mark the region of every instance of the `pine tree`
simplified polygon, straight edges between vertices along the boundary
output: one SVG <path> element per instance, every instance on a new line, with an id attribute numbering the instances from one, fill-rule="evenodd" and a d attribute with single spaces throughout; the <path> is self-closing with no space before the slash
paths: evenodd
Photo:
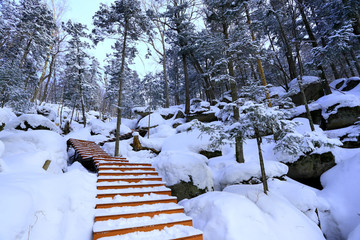
<path id="1" fill-rule="evenodd" d="M 68 83 L 68 88 L 65 89 L 68 100 L 72 102 L 75 105 L 77 105 L 77 101 L 80 101 L 82 114 L 82 120 L 85 128 L 86 126 L 86 113 L 85 98 L 87 94 L 91 95 L 89 89 L 92 85 L 89 78 L 87 76 L 87 72 L 89 72 L 89 56 L 86 50 L 90 48 L 90 44 L 83 39 L 88 38 L 88 34 L 85 32 L 87 28 L 86 26 L 80 23 L 72 23 L 70 19 L 63 27 L 70 36 L 68 43 L 68 47 L 66 57 L 66 76 Z"/>
<path id="2" fill-rule="evenodd" d="M 102 41 L 107 37 L 116 37 L 118 46 L 115 46 L 117 53 L 120 58 L 120 67 L 118 73 L 118 81 L 120 82 L 118 95 L 117 118 L 115 152 L 115 156 L 119 156 L 119 142 L 121 119 L 122 94 L 125 69 L 129 44 L 136 42 L 142 34 L 149 31 L 149 26 L 145 16 L 139 7 L 140 3 L 136 0 L 118 0 L 109 6 L 102 4 L 100 5 L 100 9 L 96 12 L 93 18 L 95 27 L 93 31 L 95 43 Z"/>

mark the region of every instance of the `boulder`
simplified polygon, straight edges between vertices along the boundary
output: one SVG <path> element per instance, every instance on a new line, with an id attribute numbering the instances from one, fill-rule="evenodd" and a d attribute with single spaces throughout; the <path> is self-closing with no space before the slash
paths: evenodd
<path id="1" fill-rule="evenodd" d="M 35 114 L 24 114 L 19 117 L 11 121 L 6 125 L 6 129 L 14 129 L 26 131 L 30 129 L 35 130 L 49 130 L 57 132 L 59 132 L 59 128 L 52 122 L 47 118 L 43 116 Z"/>
<path id="2" fill-rule="evenodd" d="M 43 106 L 38 106 L 36 110 L 37 112 L 37 114 L 41 115 L 48 118 L 50 120 L 54 122 L 56 120 L 56 116 L 57 116 L 55 112 L 51 109 L 47 107 Z"/>
<path id="3" fill-rule="evenodd" d="M 325 127 L 326 123 L 326 121 L 323 117 L 322 115 L 322 111 L 321 109 L 317 109 L 310 112 L 312 119 L 314 123 L 320 125 L 321 128 Z M 294 117 L 295 118 L 301 117 L 302 118 L 307 118 L 307 115 L 305 111 L 304 113 L 303 113 L 299 115 Z"/>
<path id="4" fill-rule="evenodd" d="M 334 155 L 330 152 L 320 154 L 316 153 L 304 156 L 302 156 L 296 161 L 292 163 L 285 163 L 288 165 L 289 169 L 287 176 L 293 179 L 298 181 L 303 182 L 310 179 L 315 179 L 319 178 L 325 172 L 331 168 L 336 165 Z"/>
<path id="5" fill-rule="evenodd" d="M 214 150 L 216 151 L 209 151 L 204 150 L 200 151 L 200 154 L 208 158 L 208 159 L 211 158 L 222 156 L 222 152 L 220 151 Z"/>
<path id="6" fill-rule="evenodd" d="M 181 182 L 171 186 L 167 186 L 173 191 L 171 191 L 173 196 L 175 196 L 179 199 L 177 200 L 180 201 L 186 198 L 187 199 L 193 198 L 198 196 L 207 192 L 205 189 L 200 189 L 196 186 L 193 183 L 191 179 L 191 182 L 189 182 L 179 181 Z"/>
<path id="7" fill-rule="evenodd" d="M 175 115 L 172 113 L 166 113 L 168 114 L 161 113 L 160 115 L 166 120 L 172 119 L 171 118 Z"/>
<path id="8" fill-rule="evenodd" d="M 355 77 L 348 79 L 347 80 L 345 86 L 340 86 L 344 88 L 340 89 L 343 91 L 349 91 L 353 89 L 359 85 L 360 83 L 360 78 Z"/>
<path id="9" fill-rule="evenodd" d="M 181 111 L 180 110 L 176 113 L 175 118 L 175 119 L 184 118 L 185 118 L 185 114 Z"/>
<path id="10" fill-rule="evenodd" d="M 5 125 L 5 123 L 1 123 L 0 121 L 0 132 L 4 129 Z"/>
<path id="11" fill-rule="evenodd" d="M 304 87 L 304 91 L 308 102 L 311 101 L 315 101 L 321 97 L 325 95 L 322 84 L 319 81 L 315 81 L 310 83 Z M 295 105 L 300 106 L 298 105 L 303 105 L 304 103 L 303 97 L 300 91 L 290 96 Z"/>
<path id="12" fill-rule="evenodd" d="M 202 113 L 198 113 L 190 114 L 186 117 L 186 121 L 189 122 L 195 119 L 199 120 L 201 122 L 211 122 L 216 121 L 219 119 L 215 116 L 215 112 L 206 112 Z"/>
<path id="13" fill-rule="evenodd" d="M 329 115 L 329 116 L 326 122 L 326 126 L 325 129 L 329 130 L 343 128 L 352 125 L 356 122 L 359 121 L 360 113 L 360 106 L 357 106 L 353 107 L 342 107 L 338 108 L 336 113 Z"/>
<path id="14" fill-rule="evenodd" d="M 145 110 L 145 109 L 136 108 L 135 110 L 134 108 L 134 113 L 140 115 L 141 117 L 142 118 L 143 118 L 152 113 L 154 112 L 150 111 L 150 112 Z"/>

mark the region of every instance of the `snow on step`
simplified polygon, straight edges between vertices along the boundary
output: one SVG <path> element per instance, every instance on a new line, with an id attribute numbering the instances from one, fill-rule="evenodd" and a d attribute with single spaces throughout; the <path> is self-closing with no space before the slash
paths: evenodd
<path id="1" fill-rule="evenodd" d="M 199 239 L 203 239 L 202 238 L 201 236 L 202 232 L 201 231 L 189 226 L 180 225 L 176 225 L 172 227 L 165 227 L 164 229 L 160 230 L 155 230 L 147 232 L 137 232 L 120 235 L 116 236 L 99 238 L 99 240 L 135 240 L 133 239 L 140 240 L 147 240 L 151 239 L 162 240 L 174 239 L 183 238 L 190 236 L 200 236 L 201 238 L 197 238 Z"/>
<path id="2" fill-rule="evenodd" d="M 115 189 L 97 190 L 98 195 L 99 194 L 114 193 L 123 193 L 140 192 L 157 191 L 166 191 L 170 190 L 170 189 L 164 186 L 159 186 L 157 187 L 153 187 L 135 188 L 131 188 L 119 189 Z"/>
<path id="3" fill-rule="evenodd" d="M 161 224 L 165 224 L 171 222 L 191 221 L 192 219 L 184 214 L 185 213 L 176 213 L 172 214 L 162 214 L 156 215 L 153 217 L 142 217 L 126 218 L 116 219 L 118 220 L 99 221 L 95 222 L 93 229 L 94 232 L 98 232 L 109 231 L 118 229 L 133 228 L 152 225 Z"/>
<path id="4" fill-rule="evenodd" d="M 101 198 L 96 200 L 96 203 L 99 204 L 120 203 L 129 202 L 147 201 L 160 200 L 176 199 L 175 200 L 178 198 L 171 196 L 163 195 L 151 193 L 152 194 L 146 194 L 143 196 L 124 196 L 116 195 L 115 197 L 111 198 Z"/>
<path id="5" fill-rule="evenodd" d="M 97 185 L 98 187 L 103 186 L 117 186 L 136 187 L 134 186 L 138 187 L 145 186 L 150 184 L 155 185 L 155 184 L 160 185 L 166 185 L 166 183 L 162 181 L 153 181 L 141 180 L 135 184 L 129 184 L 129 182 L 127 181 L 121 181 L 103 182 L 98 182 Z"/>
<path id="6" fill-rule="evenodd" d="M 129 174 L 133 172 L 140 173 L 154 172 L 155 170 L 154 168 L 150 168 L 146 170 L 142 170 L 129 168 L 120 168 L 116 170 L 108 169 L 110 170 L 101 169 L 100 168 L 99 173 L 114 173 L 125 172 L 129 173 Z"/>
<path id="7" fill-rule="evenodd" d="M 95 216 L 118 215 L 121 214 L 129 214 L 133 213 L 134 214 L 144 212 L 160 211 L 167 210 L 183 209 L 183 207 L 175 203 L 158 203 L 156 204 L 146 204 L 137 206 L 117 207 L 110 208 L 104 209 L 96 209 L 95 212 Z"/>
<path id="8" fill-rule="evenodd" d="M 157 178 L 157 179 L 161 177 L 155 177 L 152 175 L 145 174 L 139 175 L 134 175 L 128 174 L 130 175 L 114 176 L 108 175 L 100 176 L 99 175 L 98 180 L 109 179 L 120 179 L 118 178 L 125 179 L 133 179 L 131 178 L 138 179 L 145 179 L 143 180 L 150 179 Z"/>

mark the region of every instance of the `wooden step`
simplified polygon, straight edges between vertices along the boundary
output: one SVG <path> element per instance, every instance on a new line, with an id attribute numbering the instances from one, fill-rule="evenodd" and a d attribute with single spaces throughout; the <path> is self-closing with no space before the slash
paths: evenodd
<path id="1" fill-rule="evenodd" d="M 150 184 L 152 183 L 147 183 L 145 184 L 135 184 L 117 185 L 99 186 L 97 186 L 97 190 L 101 190 L 116 189 L 136 188 L 154 187 L 165 186 L 167 185 L 164 183 L 158 183 Z"/>
<path id="2" fill-rule="evenodd" d="M 185 237 L 172 239 L 173 240 L 203 240 L 203 235 L 201 234 L 196 234 L 198 235 L 193 235 Z"/>
<path id="3" fill-rule="evenodd" d="M 177 199 L 175 198 L 168 198 L 166 199 L 149 200 L 141 201 L 128 202 L 110 203 L 103 203 L 97 204 L 95 208 L 97 209 L 102 208 L 122 207 L 129 206 L 138 206 L 146 204 L 150 204 L 165 203 L 177 203 Z"/>
<path id="4" fill-rule="evenodd" d="M 123 176 L 130 175 L 134 176 L 145 175 L 153 175 L 157 176 L 158 174 L 158 173 L 154 171 L 155 172 L 120 172 L 108 173 L 100 172 L 99 171 L 98 176 Z"/>
<path id="5" fill-rule="evenodd" d="M 122 181 L 132 183 L 130 182 L 135 183 L 140 182 L 144 180 L 149 181 L 162 181 L 162 178 L 160 177 L 144 178 L 124 178 L 118 177 L 120 178 L 108 178 L 110 179 L 104 178 L 98 178 L 97 182 L 109 182 Z"/>
<path id="6" fill-rule="evenodd" d="M 109 193 L 97 194 L 96 198 L 107 198 L 111 197 L 112 198 L 118 195 L 123 196 L 142 196 L 153 193 L 153 194 L 166 195 L 171 196 L 171 190 L 163 190 L 161 191 L 155 191 L 137 192 L 133 192 L 115 193 Z"/>
<path id="7" fill-rule="evenodd" d="M 117 219 L 122 218 L 145 217 L 144 216 L 152 217 L 156 215 L 163 214 L 182 213 L 184 213 L 184 209 L 182 208 L 178 208 L 176 209 L 171 209 L 155 211 L 143 212 L 133 213 L 119 214 L 115 215 L 97 216 L 95 218 L 95 222 L 98 221 L 104 221 Z"/>
<path id="8" fill-rule="evenodd" d="M 99 167 L 98 169 L 99 171 L 114 170 L 122 171 L 133 170 L 142 170 L 155 171 L 155 168 L 149 167 Z"/>
<path id="9" fill-rule="evenodd" d="M 106 162 L 103 162 L 99 163 L 100 168 L 102 166 L 124 166 L 122 167 L 129 166 L 145 166 L 143 167 L 147 166 L 151 167 L 152 165 L 149 163 L 134 163 L 126 162 L 112 163 Z"/>
<path id="10" fill-rule="evenodd" d="M 185 220 L 183 221 L 177 221 L 160 224 L 151 225 L 128 228 L 114 230 L 99 232 L 94 232 L 93 235 L 93 239 L 95 240 L 104 237 L 108 237 L 112 236 L 121 235 L 134 232 L 141 231 L 145 232 L 149 231 L 165 229 L 163 228 L 167 227 L 171 227 L 177 225 L 193 226 L 192 225 L 192 220 Z"/>

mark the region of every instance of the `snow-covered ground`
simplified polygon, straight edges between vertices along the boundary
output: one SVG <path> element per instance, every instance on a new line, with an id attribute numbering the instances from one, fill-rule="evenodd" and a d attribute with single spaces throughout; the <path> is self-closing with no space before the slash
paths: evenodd
<path id="1" fill-rule="evenodd" d="M 169 110 L 163 109 L 150 115 L 150 136 L 140 137 L 141 146 L 153 148 L 162 152 L 158 156 L 150 151 L 132 152 L 131 139 L 120 142 L 120 154 L 133 162 L 148 162 L 153 164 L 168 185 L 191 181 L 197 187 L 208 190 L 208 192 L 192 199 L 184 199 L 180 203 L 185 209 L 186 214 L 193 218 L 194 226 L 203 231 L 205 240 L 217 239 L 232 240 L 243 239 L 252 240 L 325 239 L 336 240 L 341 239 L 360 240 L 360 149 L 347 149 L 336 147 L 332 149 L 337 165 L 322 175 L 321 180 L 324 190 L 319 190 L 306 186 L 287 177 L 288 166 L 280 162 L 282 158 L 274 150 L 275 143 L 263 138 L 262 147 L 269 187 L 268 195 L 264 194 L 261 184 L 240 184 L 251 179 L 261 180 L 261 176 L 256 139 L 246 140 L 244 144 L 245 164 L 236 163 L 234 146 L 227 144 L 220 146 L 221 156 L 208 159 L 198 152 L 212 149 L 211 136 L 197 129 L 195 124 L 187 123 L 173 129 L 173 123 L 185 123 L 174 117 L 165 121 L 161 116 L 170 113 L 175 114 L 181 107 L 174 107 Z M 17 118 L 10 109 L 0 109 L 0 124 L 5 123 L 7 127 L 0 134 L 0 240 L 25 239 L 43 240 L 54 239 L 70 239 L 90 240 L 92 235 L 96 189 L 96 175 L 88 172 L 78 163 L 67 166 L 66 139 L 75 138 L 99 142 L 109 138 L 115 128 L 115 121 L 102 122 L 94 117 L 97 113 L 91 113 L 87 128 L 75 122 L 71 126 L 72 130 L 70 134 L 63 136 L 58 133 L 57 120 L 47 122 L 42 118 L 28 116 Z M 54 130 L 33 130 L 23 131 L 12 129 L 25 117 L 36 122 L 42 121 Z M 149 127 L 148 116 L 140 120 L 123 120 L 121 133 L 127 133 L 136 127 Z M 316 126 L 319 136 L 324 138 L 326 133 L 331 138 L 340 137 L 342 129 L 325 132 Z M 298 118 L 299 125 L 296 130 L 302 134 L 309 131 L 307 120 Z M 104 150 L 110 154 L 114 153 L 114 142 L 104 144 Z M 52 160 L 49 168 L 46 172 L 42 167 L 46 160 Z M 317 152 L 329 151 L 329 148 L 320 148 Z M 56 113 L 58 106 L 51 106 Z"/>

